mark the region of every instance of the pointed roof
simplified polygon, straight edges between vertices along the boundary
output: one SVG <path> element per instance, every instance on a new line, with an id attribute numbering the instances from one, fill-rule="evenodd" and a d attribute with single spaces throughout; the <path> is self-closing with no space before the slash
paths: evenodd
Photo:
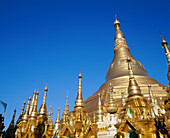
<path id="1" fill-rule="evenodd" d="M 99 92 L 98 97 L 99 95 L 98 104 L 98 111 L 96 112 L 97 118 L 97 122 L 102 122 L 103 120 L 103 115 L 104 113 L 102 109 L 101 96 Z"/>
<path id="2" fill-rule="evenodd" d="M 60 108 L 58 108 L 57 118 L 56 119 L 55 124 L 58 123 L 56 124 L 60 123 Z"/>
<path id="3" fill-rule="evenodd" d="M 129 76 L 129 82 L 128 93 L 128 97 L 136 96 L 136 95 L 140 96 L 144 96 L 141 94 L 140 86 L 139 88 L 138 84 L 135 79 L 132 68 L 131 63 L 131 59 L 129 59 L 127 60 L 128 64 Z"/>
<path id="4" fill-rule="evenodd" d="M 30 119 L 35 120 L 37 119 L 37 105 L 39 92 L 37 91 L 35 96 L 34 103 L 30 117 Z"/>
<path id="5" fill-rule="evenodd" d="M 24 111 L 26 102 L 24 100 L 21 112 L 16 124 L 17 124 L 21 121 Z"/>
<path id="6" fill-rule="evenodd" d="M 134 67 L 134 74 L 137 75 L 144 76 L 148 76 L 148 75 L 142 64 L 133 57 L 129 51 L 129 48 L 126 42 L 124 35 L 121 30 L 120 27 L 120 23 L 117 19 L 117 16 L 115 19 L 114 26 L 116 30 L 115 37 L 114 35 L 115 42 L 114 53 L 114 57 L 112 62 L 107 71 L 106 80 L 105 80 L 106 82 L 119 77 L 128 76 L 128 71 L 125 64 L 128 57 L 132 60 L 132 63 Z"/>
<path id="7" fill-rule="evenodd" d="M 168 42 L 164 39 L 162 35 L 161 36 L 162 40 L 161 44 L 163 47 L 164 48 L 167 59 L 168 63 L 168 69 L 167 76 L 168 82 L 169 80 L 168 86 L 170 86 L 170 52 L 167 45 L 168 45 Z"/>
<path id="8" fill-rule="evenodd" d="M 68 115 L 69 111 L 68 96 L 66 96 L 66 101 L 64 110 L 64 114 L 67 115 Z"/>
<path id="9" fill-rule="evenodd" d="M 29 117 L 29 113 L 30 105 L 31 97 L 29 97 L 28 100 L 27 107 L 25 112 L 23 116 L 22 117 L 22 121 L 26 122 L 27 121 Z"/>
<path id="10" fill-rule="evenodd" d="M 39 110 L 39 117 L 44 117 L 42 118 L 47 119 L 47 108 L 46 104 L 47 90 L 48 92 L 47 84 L 44 90 L 45 92 L 44 93 L 43 102 Z"/>
<path id="11" fill-rule="evenodd" d="M 113 93 L 113 86 L 112 88 L 110 84 L 110 91 L 109 89 L 110 92 L 109 103 L 107 107 L 107 112 L 111 114 L 113 114 L 117 112 L 117 106 L 114 102 Z"/>
<path id="12" fill-rule="evenodd" d="M 79 81 L 78 88 L 78 92 L 77 97 L 75 103 L 74 110 L 79 109 L 83 109 L 84 107 L 84 102 L 82 94 L 82 77 L 81 72 L 78 77 Z"/>
<path id="13" fill-rule="evenodd" d="M 36 88 L 33 93 L 33 97 L 31 103 L 29 113 L 30 116 L 33 109 L 35 100 L 36 92 Z"/>
<path id="14" fill-rule="evenodd" d="M 116 93 L 115 94 L 115 103 L 117 104 L 118 108 L 121 108 L 121 97 L 120 93 L 124 91 L 124 96 L 127 97 L 128 96 L 129 78 L 129 72 L 127 67 L 128 65 L 127 58 L 131 59 L 131 64 L 133 67 L 133 73 L 136 80 L 138 84 L 141 88 L 141 92 L 145 95 L 144 96 L 148 97 L 148 84 L 152 85 L 153 94 L 161 95 L 163 97 L 167 96 L 166 95 L 166 86 L 164 86 L 151 77 L 149 77 L 143 65 L 132 56 L 130 52 L 124 36 L 122 32 L 120 27 L 120 23 L 116 17 L 114 25 L 116 29 L 115 38 L 114 53 L 114 57 L 107 71 L 107 74 L 104 82 L 99 89 L 99 90 L 89 97 L 87 99 L 85 102 L 85 108 L 89 115 L 92 117 L 94 112 L 98 110 L 97 106 L 98 102 L 98 93 L 100 93 L 103 95 L 102 100 L 102 105 L 104 112 L 108 112 L 106 110 L 106 106 L 108 103 L 108 96 L 106 93 L 108 92 L 110 82 L 114 87 L 114 89 L 118 92 Z M 120 111 L 119 109 L 118 112 Z"/>

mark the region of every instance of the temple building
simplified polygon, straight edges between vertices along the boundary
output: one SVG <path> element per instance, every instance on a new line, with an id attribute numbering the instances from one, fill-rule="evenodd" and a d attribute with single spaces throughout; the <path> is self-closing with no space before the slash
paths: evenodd
<path id="1" fill-rule="evenodd" d="M 46 84 L 44 91 L 43 101 L 38 112 L 37 109 L 37 105 L 39 92 L 36 89 L 33 93 L 33 96 L 28 98 L 26 110 L 24 101 L 21 112 L 21 113 L 15 126 L 14 121 L 16 111 L 15 110 L 10 125 L 6 132 L 6 136 L 18 138 L 97 138 L 158 138 L 162 137 L 166 138 L 170 138 L 170 88 L 164 86 L 148 75 L 142 64 L 138 61 L 130 54 L 129 49 L 124 36 L 120 29 L 120 23 L 116 17 L 114 24 L 116 31 L 114 39 L 115 39 L 114 57 L 112 62 L 107 71 L 106 80 L 104 84 L 100 87 L 98 91 L 84 101 L 83 99 L 82 86 L 82 77 L 81 72 L 78 77 L 78 91 L 73 112 L 69 110 L 68 95 L 66 98 L 66 102 L 62 117 L 60 115 L 60 108 L 55 109 L 58 113 L 55 121 L 53 124 L 53 114 L 51 111 L 51 105 L 47 114 L 47 109 L 46 102 L 48 89 Z M 163 38 L 161 43 L 165 50 L 165 52 L 168 62 L 168 70 L 167 77 L 169 82 L 168 86 L 170 86 L 170 52 L 168 48 L 168 44 Z"/>
<path id="2" fill-rule="evenodd" d="M 131 63 L 133 67 L 134 76 L 136 80 L 137 81 L 142 93 L 146 99 L 150 99 L 149 89 L 152 90 L 152 96 L 161 103 L 165 100 L 166 94 L 166 87 L 161 84 L 154 79 L 148 76 L 148 74 L 143 65 L 132 56 L 129 50 L 129 48 L 126 42 L 125 37 L 121 30 L 120 29 L 120 22 L 119 22 L 116 17 L 114 24 L 116 31 L 114 38 L 115 42 L 114 51 L 114 57 L 112 61 L 110 66 L 108 67 L 106 76 L 105 81 L 105 82 L 99 89 L 99 90 L 85 100 L 85 108 L 88 113 L 92 117 L 94 113 L 98 110 L 98 92 L 99 94 L 100 92 L 101 96 L 102 107 L 105 113 L 107 113 L 107 106 L 109 102 L 109 95 L 107 94 L 109 90 L 110 84 L 112 84 L 112 86 L 115 92 L 116 92 L 114 96 L 115 97 L 115 102 L 118 106 L 118 113 L 120 113 L 120 111 L 122 103 L 122 95 L 123 93 L 124 97 L 128 97 L 128 93 L 129 77 L 127 65 L 128 65 L 127 58 L 131 59 Z"/>

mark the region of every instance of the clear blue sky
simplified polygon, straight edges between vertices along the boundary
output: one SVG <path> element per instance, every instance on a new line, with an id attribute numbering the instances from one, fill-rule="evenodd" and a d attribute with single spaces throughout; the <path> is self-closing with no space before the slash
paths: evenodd
<path id="1" fill-rule="evenodd" d="M 49 106 L 52 105 L 53 119 L 55 121 L 57 114 L 57 108 L 60 107 L 62 112 L 64 107 L 66 95 L 68 91 L 70 110 L 73 110 L 75 100 L 78 88 L 78 75 L 81 67 L 83 78 L 83 94 L 84 100 L 98 90 L 101 85 L 105 80 L 106 71 L 110 64 L 114 55 L 114 42 L 113 38 L 115 31 L 113 24 L 114 22 L 114 16 L 116 13 L 121 24 L 121 29 L 124 34 L 132 55 L 143 64 L 150 76 L 154 78 L 159 82 L 165 85 L 168 83 L 166 78 L 167 70 L 166 59 L 164 51 L 161 46 L 160 29 L 166 41 L 170 42 L 170 5 L 169 1 L 154 0 L 150 1 L 146 0 L 139 1 L 125 0 L 120 1 L 108 0 L 57 0 L 51 1 L 44 0 L 38 1 L 32 0 L 28 1 L 24 0 L 11 1 L 7 0 L 0 0 L 0 63 L 0 82 L 1 90 L 0 99 L 8 104 L 5 116 L 5 124 L 7 129 L 12 117 L 15 107 L 17 111 L 16 120 L 20 114 L 23 102 L 28 100 L 28 97 L 32 95 L 35 88 L 39 88 L 39 93 L 38 110 L 41 105 L 44 93 L 44 88 L 48 77 L 48 86 L 49 90 L 47 96 L 47 106 L 49 112 Z"/>

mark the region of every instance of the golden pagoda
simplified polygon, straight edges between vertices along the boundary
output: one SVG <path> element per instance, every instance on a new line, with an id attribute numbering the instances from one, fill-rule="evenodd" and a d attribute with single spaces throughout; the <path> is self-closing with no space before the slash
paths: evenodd
<path id="1" fill-rule="evenodd" d="M 144 138 L 156 138 L 157 129 L 156 128 L 154 124 L 155 124 L 155 115 L 153 110 L 149 103 L 144 97 L 136 80 L 135 79 L 132 68 L 131 61 L 129 58 L 128 60 L 129 78 L 128 95 L 125 106 L 123 106 L 121 114 L 120 113 L 120 118 L 119 122 L 115 125 L 117 128 L 117 136 L 120 137 L 124 137 L 139 138 L 137 137 Z"/>
<path id="2" fill-rule="evenodd" d="M 50 111 L 49 116 L 49 121 L 47 117 L 47 111 L 46 102 L 47 92 L 48 90 L 47 85 L 44 90 L 45 91 L 44 95 L 43 102 L 39 110 L 39 112 L 37 112 L 37 105 L 39 92 L 35 90 L 33 94 L 33 98 L 31 102 L 31 97 L 29 97 L 27 105 L 27 107 L 24 114 L 23 115 L 24 108 L 24 104 L 21 113 L 22 118 L 21 119 L 16 125 L 17 128 L 15 133 L 15 137 L 18 138 L 28 138 L 26 137 L 33 138 L 38 138 L 42 137 L 45 138 L 49 137 L 49 138 L 53 136 L 53 127 L 52 118 L 52 114 Z"/>
<path id="3" fill-rule="evenodd" d="M 131 63 L 133 67 L 134 76 L 136 80 L 137 81 L 142 93 L 147 100 L 150 96 L 149 97 L 149 92 L 148 85 L 151 86 L 152 91 L 154 96 L 155 96 L 155 99 L 162 97 L 161 100 L 162 104 L 165 99 L 166 95 L 166 87 L 159 83 L 154 79 L 148 76 L 148 74 L 143 65 L 132 56 L 129 50 L 129 48 L 126 42 L 124 35 L 120 29 L 120 23 L 117 19 L 117 16 L 114 23 L 114 25 L 116 32 L 114 38 L 115 42 L 113 43 L 115 44 L 114 49 L 114 57 L 107 71 L 105 82 L 99 89 L 99 90 L 85 100 L 85 106 L 84 104 L 86 111 L 90 114 L 88 115 L 92 117 L 94 113 L 98 110 L 98 93 L 102 94 L 101 95 L 102 106 L 105 113 L 107 113 L 107 106 L 109 102 L 109 98 L 107 93 L 109 89 L 111 83 L 114 88 L 116 92 L 114 96 L 115 98 L 115 102 L 118 106 L 118 114 L 120 111 L 120 109 L 122 105 L 122 92 L 125 98 L 128 96 L 128 87 L 129 77 L 127 65 L 128 65 L 127 60 L 128 58 L 131 59 Z"/>
<path id="4" fill-rule="evenodd" d="M 37 112 L 37 105 L 39 92 L 35 90 L 31 102 L 31 97 L 28 98 L 27 106 L 24 113 L 25 103 L 24 101 L 21 112 L 21 113 L 15 127 L 14 126 L 15 111 L 10 125 L 7 131 L 9 135 L 14 133 L 15 129 L 15 138 L 69 138 L 67 137 L 74 138 L 111 138 L 115 137 L 120 138 L 159 138 L 161 137 L 170 138 L 170 89 L 160 84 L 154 79 L 149 77 L 142 64 L 138 61 L 130 54 L 129 49 L 124 36 L 120 29 L 120 23 L 116 17 L 114 24 L 115 29 L 116 27 L 114 55 L 113 61 L 107 71 L 106 80 L 99 90 L 91 96 L 84 102 L 82 92 L 82 77 L 81 72 L 78 77 L 78 91 L 73 112 L 69 111 L 68 96 L 66 98 L 66 102 L 63 114 L 60 120 L 60 108 L 58 108 L 57 117 L 53 125 L 52 119 L 53 115 L 51 111 L 51 105 L 48 115 L 46 103 L 48 89 L 46 85 L 42 104 Z M 170 52 L 167 45 L 168 44 L 163 38 L 161 43 L 164 48 L 168 62 L 168 70 L 167 77 L 169 82 L 168 86 L 170 86 Z M 159 96 L 159 104 L 157 101 Z"/>
<path id="5" fill-rule="evenodd" d="M 78 77 L 79 78 L 78 91 L 77 97 L 75 101 L 75 104 L 74 109 L 69 115 L 67 113 L 64 112 L 63 121 L 62 119 L 61 127 L 58 133 L 56 136 L 64 138 L 68 137 L 73 138 L 95 138 L 97 135 L 97 126 L 94 119 L 94 122 L 91 121 L 89 115 L 88 117 L 88 113 L 85 110 L 84 106 L 84 102 L 82 94 L 82 77 L 81 72 Z M 68 119 L 66 119 L 66 116 L 67 114 L 68 116 Z M 68 105 L 67 101 L 66 104 L 67 105 Z M 67 109 L 64 110 L 67 111 Z M 64 106 L 67 107 L 69 106 Z"/>

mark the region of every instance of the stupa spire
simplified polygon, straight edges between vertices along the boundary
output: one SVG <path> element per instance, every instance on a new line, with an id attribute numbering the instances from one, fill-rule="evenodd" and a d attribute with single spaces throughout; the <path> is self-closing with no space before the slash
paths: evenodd
<path id="1" fill-rule="evenodd" d="M 114 38 L 115 40 L 119 38 L 125 38 L 123 33 L 121 32 L 120 27 L 120 23 L 117 19 L 117 15 L 115 15 L 115 19 L 114 26 L 116 30 L 116 32 Z"/>
<path id="2" fill-rule="evenodd" d="M 81 71 L 78 77 L 79 81 L 78 88 L 78 93 L 75 103 L 74 109 L 83 109 L 84 107 L 84 101 L 82 95 L 82 78 Z"/>
<path id="3" fill-rule="evenodd" d="M 22 108 L 20 115 L 21 117 L 23 115 L 25 107 L 26 102 L 24 100 Z"/>
<path id="4" fill-rule="evenodd" d="M 99 92 L 98 97 L 99 95 L 98 106 L 98 110 L 96 114 L 97 114 L 97 122 L 102 122 L 103 120 L 103 114 L 104 114 L 102 109 L 101 96 Z"/>
<path id="5" fill-rule="evenodd" d="M 68 118 L 69 109 L 68 98 L 68 94 L 66 97 L 66 101 L 64 110 L 63 114 L 64 112 L 63 117 L 64 115 L 67 122 Z"/>
<path id="6" fill-rule="evenodd" d="M 30 119 L 36 120 L 37 116 L 37 105 L 39 92 L 37 90 L 35 99 L 34 103 L 30 117 Z"/>
<path id="7" fill-rule="evenodd" d="M 22 118 L 23 121 L 26 122 L 28 120 L 29 114 L 30 105 L 31 97 L 29 97 L 28 100 L 27 107 L 25 112 Z"/>
<path id="8" fill-rule="evenodd" d="M 168 64 L 168 69 L 167 76 L 168 82 L 169 80 L 168 86 L 170 86 L 170 52 L 167 45 L 168 45 L 168 42 L 164 39 L 162 35 L 161 36 L 162 40 L 161 44 L 165 50 L 165 53 L 167 58 Z"/>
<path id="9" fill-rule="evenodd" d="M 43 117 L 45 120 L 47 117 L 47 109 L 46 104 L 47 90 L 48 92 L 47 84 L 44 90 L 45 92 L 44 93 L 43 102 L 39 110 L 39 117 Z"/>
<path id="10" fill-rule="evenodd" d="M 134 77 L 134 76 L 131 64 L 131 59 L 129 59 L 127 60 L 128 64 L 129 76 L 129 82 L 128 93 L 128 97 L 134 96 L 135 95 L 142 96 L 140 88 L 137 83 Z"/>
<path id="11" fill-rule="evenodd" d="M 60 123 L 60 108 L 58 108 L 58 110 L 57 117 L 55 122 L 58 123 Z"/>
<path id="12" fill-rule="evenodd" d="M 113 93 L 113 87 L 111 86 L 111 82 L 110 84 L 109 93 L 110 91 L 109 103 L 107 107 L 107 111 L 108 113 L 113 114 L 117 112 L 117 106 L 114 102 Z"/>
<path id="13" fill-rule="evenodd" d="M 36 92 L 36 88 L 33 93 L 33 97 L 31 103 L 29 113 L 30 116 L 33 109 L 35 100 Z"/>
<path id="14" fill-rule="evenodd" d="M 165 51 L 166 56 L 168 61 L 168 66 L 170 63 L 170 52 L 167 45 L 168 45 L 168 42 L 164 39 L 162 35 L 161 36 L 162 40 L 161 44 L 163 47 Z"/>
<path id="15" fill-rule="evenodd" d="M 115 19 L 114 26 L 116 30 L 116 32 L 114 38 L 115 42 L 114 51 L 114 57 L 111 64 L 108 69 L 107 72 L 106 78 L 106 82 L 111 80 L 116 79 L 119 77 L 127 77 L 128 75 L 128 71 L 126 67 L 126 62 L 128 57 L 133 61 L 134 69 L 134 74 L 140 76 L 148 76 L 148 75 L 142 64 L 135 59 L 131 54 L 129 50 L 129 48 L 126 42 L 124 35 L 121 30 L 120 27 L 120 23 L 117 18 L 117 16 L 115 16 Z"/>

